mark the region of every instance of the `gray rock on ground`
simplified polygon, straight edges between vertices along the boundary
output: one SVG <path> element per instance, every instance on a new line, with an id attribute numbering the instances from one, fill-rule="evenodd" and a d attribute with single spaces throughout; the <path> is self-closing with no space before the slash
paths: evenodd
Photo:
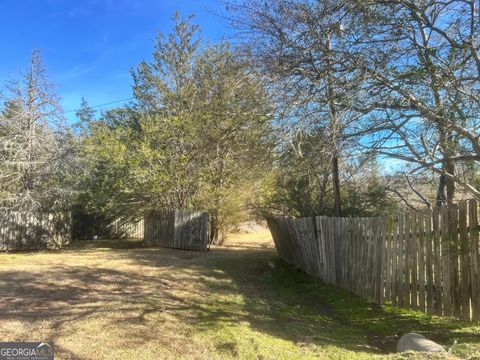
<path id="1" fill-rule="evenodd" d="M 397 352 L 413 351 L 422 352 L 443 352 L 446 350 L 442 346 L 434 342 L 419 334 L 413 333 L 409 333 L 402 336 L 399 340 L 397 344 Z"/>

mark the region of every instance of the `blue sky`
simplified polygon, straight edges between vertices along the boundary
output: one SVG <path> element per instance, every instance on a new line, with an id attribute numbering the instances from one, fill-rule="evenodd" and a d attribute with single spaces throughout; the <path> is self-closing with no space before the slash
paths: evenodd
<path id="1" fill-rule="evenodd" d="M 74 116 L 73 110 L 78 108 L 81 97 L 85 96 L 91 106 L 131 98 L 131 84 L 130 69 L 144 59 L 150 59 L 153 48 L 153 40 L 158 32 L 169 32 L 172 25 L 171 18 L 177 8 L 183 16 L 195 14 L 194 22 L 201 26 L 203 39 L 214 42 L 219 40 L 230 31 L 225 23 L 211 12 L 221 12 L 223 8 L 220 2 L 215 0 L 0 0 L 0 31 L 2 35 L 0 50 L 0 78 L 4 81 L 7 76 L 13 75 L 27 66 L 29 57 L 33 48 L 40 49 L 50 78 L 55 84 L 67 117 L 72 120 Z"/>

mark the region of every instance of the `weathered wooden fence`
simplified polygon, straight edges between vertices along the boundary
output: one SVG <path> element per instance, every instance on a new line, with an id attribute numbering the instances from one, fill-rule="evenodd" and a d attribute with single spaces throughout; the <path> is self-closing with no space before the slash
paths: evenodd
<path id="1" fill-rule="evenodd" d="M 0 212 L 0 251 L 21 250 L 37 250 L 51 248 L 58 248 L 69 244 L 71 240 L 71 214 L 28 214 L 17 212 Z"/>
<path id="2" fill-rule="evenodd" d="M 144 228 L 143 219 L 137 220 L 138 221 L 127 219 L 107 217 L 107 216 L 100 214 L 91 214 L 79 212 L 74 212 L 72 216 L 72 230 L 74 240 L 90 240 L 95 236 L 100 239 L 108 239 L 131 238 L 139 239 L 143 238 L 143 232 Z"/>
<path id="3" fill-rule="evenodd" d="M 122 219 L 116 219 L 107 225 L 111 232 L 118 238 L 141 239 L 144 237 L 144 220 L 142 219 L 135 221 L 126 221 Z"/>
<path id="4" fill-rule="evenodd" d="M 267 221 L 279 255 L 286 261 L 311 274 L 320 277 L 326 282 L 333 284 L 365 297 L 373 302 L 381 304 L 386 300 L 395 305 L 445 316 L 450 315 L 465 319 L 480 320 L 480 271 L 478 201 L 471 200 L 428 210 L 375 218 L 343 218 L 313 217 L 297 219 L 281 218 L 272 218 Z"/>
<path id="5" fill-rule="evenodd" d="M 153 212 L 145 216 L 144 221 L 144 243 L 148 246 L 165 247 L 189 250 L 207 250 L 209 245 L 208 226 L 208 213 L 202 212 L 195 212 L 184 210 L 166 210 Z"/>

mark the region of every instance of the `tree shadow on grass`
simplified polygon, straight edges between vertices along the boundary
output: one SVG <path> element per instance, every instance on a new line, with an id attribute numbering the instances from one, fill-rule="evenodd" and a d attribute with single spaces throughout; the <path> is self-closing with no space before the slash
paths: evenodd
<path id="1" fill-rule="evenodd" d="M 149 314 L 170 312 L 175 313 L 191 310 L 192 305 L 174 294 L 175 283 L 166 277 L 162 278 L 125 271 L 97 267 L 66 265 L 49 267 L 47 272 L 16 270 L 0 271 L 0 329 L 9 322 L 25 324 L 26 331 L 3 331 L 3 337 L 8 336 L 8 341 L 25 341 L 29 335 L 28 326 L 33 333 L 39 327 L 47 325 L 48 331 L 42 331 L 45 337 L 37 341 L 56 341 L 60 337 L 69 336 L 82 327 L 82 322 L 92 328 L 92 332 L 112 331 L 112 337 L 128 336 L 131 345 L 138 347 L 150 341 L 162 341 L 156 334 L 150 331 Z M 62 353 L 62 358 L 79 359 L 83 357 L 64 347 L 58 347 L 58 351 Z M 92 359 L 88 355 L 85 359 Z"/>
<path id="2" fill-rule="evenodd" d="M 155 329 L 162 326 L 168 316 L 183 324 L 186 337 L 190 328 L 206 333 L 242 323 L 263 334 L 301 344 L 324 346 L 334 345 L 342 349 L 375 354 L 390 349 L 377 342 L 368 342 L 368 338 L 393 339 L 400 333 L 415 331 L 428 335 L 442 334 L 444 344 L 460 334 L 454 333 L 465 325 L 461 322 L 440 322 L 433 324 L 427 315 L 415 316 L 374 306 L 350 293 L 324 284 L 280 261 L 271 249 L 215 249 L 209 252 L 180 251 L 169 249 L 135 249 L 100 252 L 89 248 L 82 250 L 74 249 L 53 255 L 68 255 L 69 262 L 63 264 L 58 260 L 44 268 L 12 269 L 0 271 L 0 331 L 4 322 L 18 321 L 30 324 L 47 321 L 50 331 L 48 341 L 79 330 L 75 325 L 83 321 L 99 322 L 91 331 L 111 331 L 113 336 L 126 336 L 135 347 L 152 341 L 163 342 L 167 349 L 171 340 L 168 336 L 160 337 Z M 80 258 L 85 255 L 103 260 L 96 263 L 79 265 L 74 263 L 76 255 Z M 218 344 L 219 350 L 235 355 L 235 344 Z M 65 349 L 65 358 L 82 358 Z M 464 336 L 476 336 L 467 332 Z"/>
<path id="3" fill-rule="evenodd" d="M 198 327 L 208 329 L 216 328 L 222 322 L 235 323 L 239 321 L 247 321 L 251 327 L 261 332 L 297 343 L 311 343 L 317 345 L 334 345 L 349 350 L 373 353 L 387 353 L 394 352 L 399 336 L 409 332 L 420 333 L 444 345 L 451 345 L 455 340 L 476 341 L 480 343 L 478 331 L 473 328 L 470 323 L 450 318 L 441 318 L 422 313 L 371 304 L 366 300 L 347 291 L 328 285 L 313 277 L 306 274 L 283 262 L 270 250 L 263 250 L 216 249 L 217 253 L 201 261 L 193 261 L 191 265 L 197 273 L 204 275 L 203 284 L 207 286 L 210 292 L 217 294 L 241 294 L 244 300 L 242 315 L 230 312 L 228 304 L 218 304 L 204 314 Z M 132 260 L 142 264 L 148 264 L 151 258 L 133 255 Z"/>

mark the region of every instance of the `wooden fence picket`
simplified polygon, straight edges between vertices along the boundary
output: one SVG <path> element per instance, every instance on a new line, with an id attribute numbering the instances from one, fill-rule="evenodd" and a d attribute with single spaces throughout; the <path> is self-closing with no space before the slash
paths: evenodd
<path id="1" fill-rule="evenodd" d="M 418 306 L 421 311 L 426 312 L 425 300 L 426 302 L 426 282 L 425 275 L 426 271 L 425 266 L 426 262 L 425 258 L 426 244 L 425 214 L 424 211 L 420 211 L 417 215 L 418 215 L 418 245 L 417 249 L 418 267 Z"/>
<path id="2" fill-rule="evenodd" d="M 434 282 L 435 304 L 435 312 L 438 316 L 443 314 L 442 284 L 442 268 L 441 245 L 441 230 L 440 209 L 437 207 L 435 207 L 432 212 L 432 237 L 434 256 Z"/>
<path id="3" fill-rule="evenodd" d="M 474 200 L 469 200 L 469 221 L 470 259 L 471 302 L 472 308 L 472 318 L 477 321 L 480 320 L 480 275 L 479 234 L 478 211 L 478 203 Z"/>
<path id="4" fill-rule="evenodd" d="M 414 212 L 412 215 L 412 222 L 411 245 L 411 301 L 411 305 L 412 309 L 417 310 L 418 308 L 418 282 L 419 276 L 418 272 L 419 258 L 418 250 L 420 237 L 420 217 L 418 212 Z"/>
<path id="5" fill-rule="evenodd" d="M 459 267 L 458 290 L 460 297 L 459 304 L 461 308 L 460 313 L 460 317 L 464 319 L 469 319 L 470 315 L 470 268 L 469 261 L 470 263 L 468 231 L 467 214 L 467 202 L 461 202 L 458 207 L 459 237 L 460 237 L 459 248 Z"/>

